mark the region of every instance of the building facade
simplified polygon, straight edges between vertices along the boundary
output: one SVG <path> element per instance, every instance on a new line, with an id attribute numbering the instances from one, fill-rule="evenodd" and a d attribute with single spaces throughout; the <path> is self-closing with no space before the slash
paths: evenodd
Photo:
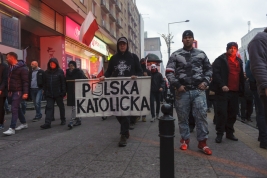
<path id="1" fill-rule="evenodd" d="M 36 0 L 0 0 L 0 45 L 2 54 L 12 51 L 18 53 L 20 59 L 24 59 L 29 67 L 31 61 L 35 60 L 39 62 L 41 68 L 46 69 L 48 60 L 52 57 L 56 57 L 59 61 L 61 68 L 66 69 L 67 65 L 70 60 L 75 60 L 80 68 L 85 69 L 91 75 L 95 75 L 100 67 L 108 64 L 108 56 L 115 54 L 117 49 L 116 45 L 118 37 L 123 36 L 128 38 L 130 51 L 135 53 L 140 57 L 141 53 L 140 48 L 140 24 L 139 13 L 134 0 L 128 0 Z M 87 15 L 91 10 L 98 24 L 99 29 L 96 33 L 94 38 L 90 45 L 86 45 L 81 42 L 79 38 L 79 30 Z"/>
<path id="2" fill-rule="evenodd" d="M 239 49 L 240 56 L 243 62 L 244 66 L 245 66 L 246 61 L 249 60 L 249 57 L 247 48 L 250 41 L 255 37 L 257 33 L 265 31 L 264 30 L 264 28 L 254 28 L 241 38 L 241 47 Z"/>

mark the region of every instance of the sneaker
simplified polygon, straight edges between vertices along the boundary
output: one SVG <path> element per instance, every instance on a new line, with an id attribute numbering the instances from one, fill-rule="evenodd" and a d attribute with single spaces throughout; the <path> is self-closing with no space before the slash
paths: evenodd
<path id="1" fill-rule="evenodd" d="M 146 117 L 142 117 L 142 122 L 146 122 Z"/>
<path id="2" fill-rule="evenodd" d="M 35 118 L 31 121 L 34 122 L 36 122 L 40 120 L 42 118 Z"/>
<path id="3" fill-rule="evenodd" d="M 188 138 L 187 140 L 181 139 L 180 142 L 181 143 L 180 148 L 182 150 L 187 150 L 188 148 L 188 146 L 190 141 Z"/>
<path id="4" fill-rule="evenodd" d="M 150 122 L 154 122 L 155 121 L 155 117 L 151 118 Z"/>
<path id="5" fill-rule="evenodd" d="M 71 120 L 68 125 L 69 129 L 72 129 L 73 127 L 73 121 Z"/>
<path id="6" fill-rule="evenodd" d="M 61 125 L 65 125 L 66 124 L 66 120 L 61 120 L 60 126 Z"/>
<path id="7" fill-rule="evenodd" d="M 211 149 L 207 146 L 206 141 L 208 139 L 203 139 L 205 140 L 199 141 L 198 148 L 202 150 L 206 155 L 212 155 L 212 153 Z"/>
<path id="8" fill-rule="evenodd" d="M 0 130 L 4 129 L 4 125 L 2 124 L 0 124 Z"/>
<path id="9" fill-rule="evenodd" d="M 135 128 L 135 124 L 131 123 L 130 124 L 129 129 L 132 130 Z"/>
<path id="10" fill-rule="evenodd" d="M 10 127 L 7 131 L 3 132 L 3 134 L 8 135 L 14 135 L 15 134 L 15 130 L 11 128 Z"/>
<path id="11" fill-rule="evenodd" d="M 76 118 L 76 121 L 74 125 L 72 126 L 77 126 L 81 125 L 81 119 L 80 118 Z"/>
<path id="12" fill-rule="evenodd" d="M 51 125 L 47 124 L 44 124 L 40 126 L 42 129 L 47 129 L 51 128 Z"/>
<path id="13" fill-rule="evenodd" d="M 17 131 L 19 130 L 26 129 L 28 128 L 28 124 L 26 123 L 24 124 L 19 125 L 17 128 L 14 129 Z"/>
<path id="14" fill-rule="evenodd" d="M 127 144 L 127 139 L 125 135 L 121 135 L 121 137 L 119 143 L 118 142 L 119 147 L 125 147 Z"/>

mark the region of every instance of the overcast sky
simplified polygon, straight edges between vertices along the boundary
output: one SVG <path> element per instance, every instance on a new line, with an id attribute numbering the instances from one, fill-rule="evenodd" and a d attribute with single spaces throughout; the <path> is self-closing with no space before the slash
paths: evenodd
<path id="1" fill-rule="evenodd" d="M 173 42 L 171 45 L 171 53 L 183 46 L 181 37 L 184 30 L 192 30 L 195 38 L 198 42 L 198 48 L 204 51 L 212 63 L 220 54 L 225 52 L 227 43 L 231 41 L 236 41 L 241 48 L 241 39 L 248 31 L 248 21 L 251 21 L 250 29 L 263 27 L 267 27 L 267 0 L 188 0 L 184 1 L 180 0 L 135 0 L 140 14 L 143 14 L 144 24 L 144 30 L 148 32 L 148 37 L 160 37 L 159 33 L 168 34 L 168 23 L 180 21 L 190 20 L 190 22 L 184 23 L 170 24 L 170 32 L 174 35 Z M 166 43 L 162 37 L 161 40 L 161 48 L 164 64 L 166 66 L 168 56 Z"/>

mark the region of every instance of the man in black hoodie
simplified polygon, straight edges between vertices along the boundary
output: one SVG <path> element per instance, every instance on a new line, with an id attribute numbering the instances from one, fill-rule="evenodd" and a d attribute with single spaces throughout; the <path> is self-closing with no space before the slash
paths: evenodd
<path id="1" fill-rule="evenodd" d="M 131 78 L 136 80 L 137 76 L 142 76 L 142 69 L 140 65 L 138 57 L 134 54 L 128 51 L 128 41 L 126 37 L 122 37 L 118 39 L 117 44 L 117 52 L 115 55 L 111 57 L 107 70 L 104 75 L 104 76 L 100 77 L 100 81 L 102 81 L 107 77 L 131 77 Z M 121 125 L 121 132 L 120 130 L 121 137 L 119 143 L 119 147 L 123 147 L 127 145 L 127 138 L 129 138 L 129 134 L 130 118 L 132 116 L 116 116 L 118 121 Z"/>
<path id="2" fill-rule="evenodd" d="M 61 125 L 65 125 L 66 123 L 65 113 L 65 109 L 63 101 L 63 98 L 66 94 L 66 86 L 64 74 L 63 70 L 60 67 L 56 58 L 51 58 L 48 63 L 47 66 L 47 70 L 45 71 L 44 84 L 44 94 L 46 98 L 47 101 L 46 110 L 45 124 L 40 126 L 42 129 L 46 129 L 51 128 L 51 121 L 53 117 L 54 119 L 54 103 L 56 102 L 59 108 L 60 112 Z"/>
<path id="3" fill-rule="evenodd" d="M 259 115 L 258 121 L 260 121 L 259 128 L 261 134 L 259 139 L 260 143 L 260 147 L 264 149 L 267 149 L 267 138 L 266 134 L 267 116 L 267 74 L 266 76 L 267 70 L 267 28 L 265 28 L 264 32 L 261 32 L 256 35 L 251 41 L 248 46 L 249 55 L 250 59 L 250 68 L 253 75 L 256 80 L 257 88 L 263 107 L 260 105 L 258 105 L 259 107 L 257 112 Z M 265 120 L 263 117 L 263 111 L 265 114 Z"/>
<path id="4" fill-rule="evenodd" d="M 16 53 L 12 52 L 11 52 L 7 54 L 7 61 L 9 65 L 8 76 L 8 98 L 9 102 L 11 105 L 12 113 L 12 117 L 10 127 L 6 132 L 2 133 L 6 135 L 11 135 L 15 134 L 15 130 L 18 130 L 29 128 L 26 122 L 25 117 L 20 106 L 21 100 L 23 99 L 27 99 L 28 97 L 28 83 L 29 85 L 28 76 L 28 71 L 24 62 L 25 61 L 18 61 L 18 57 Z M 19 118 L 21 125 L 20 125 L 15 129 L 17 120 Z"/>

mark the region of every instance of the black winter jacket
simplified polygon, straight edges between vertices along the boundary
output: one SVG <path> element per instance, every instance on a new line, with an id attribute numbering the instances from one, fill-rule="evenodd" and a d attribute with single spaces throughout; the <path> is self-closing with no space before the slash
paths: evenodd
<path id="1" fill-rule="evenodd" d="M 0 97 L 6 97 L 7 95 L 7 86 L 8 70 L 8 66 L 6 64 L 2 63 L 0 65 L 0 90 L 1 92 Z"/>
<path id="2" fill-rule="evenodd" d="M 165 82 L 162 76 L 162 74 L 157 71 L 157 70 L 156 68 L 156 72 L 151 72 L 151 91 L 154 92 L 160 92 L 159 90 L 160 88 L 164 89 L 165 87 Z"/>
<path id="3" fill-rule="evenodd" d="M 212 81 L 210 85 L 210 90 L 215 92 L 217 95 L 217 93 L 221 93 L 223 92 L 222 89 L 223 86 L 227 86 L 228 84 L 229 68 L 228 61 L 226 53 L 225 53 L 216 58 L 212 65 L 213 70 Z M 241 59 L 237 57 L 236 59 L 239 61 L 240 68 L 239 81 L 239 94 L 242 96 L 244 96 L 244 79 L 243 64 Z"/>
<path id="4" fill-rule="evenodd" d="M 267 87 L 267 41 L 267 32 L 259 32 L 251 41 L 248 46 L 249 55 L 250 61 L 251 62 L 250 67 L 252 74 L 256 80 L 257 84 L 258 93 L 261 95 L 265 95 L 265 90 Z"/>
<path id="5" fill-rule="evenodd" d="M 142 76 L 143 74 L 143 72 L 141 66 L 139 62 L 139 58 L 134 54 L 128 51 L 128 45 L 126 52 L 123 53 L 119 51 L 118 43 L 117 44 L 117 53 L 111 57 L 110 61 L 109 62 L 107 70 L 104 75 L 106 77 L 129 77 L 133 75 L 138 76 Z M 124 38 L 127 40 L 125 37 L 122 37 L 118 39 L 118 41 L 122 38 Z"/>
<path id="6" fill-rule="evenodd" d="M 37 85 L 39 88 L 40 89 L 44 88 L 43 87 L 43 82 L 45 78 L 45 74 L 44 70 L 40 69 L 39 69 L 36 75 L 37 75 Z M 34 71 L 31 70 L 29 74 L 29 80 L 30 84 L 29 85 L 29 89 L 31 87 L 32 73 Z"/>
<path id="7" fill-rule="evenodd" d="M 8 87 L 7 87 L 9 92 L 21 91 L 23 95 L 24 94 L 28 94 L 29 87 L 28 89 L 29 84 L 28 73 L 29 73 L 27 68 L 24 62 L 20 60 L 16 65 L 15 64 L 11 70 L 10 66 L 9 65 L 8 72 Z"/>
<path id="8" fill-rule="evenodd" d="M 60 67 L 56 58 L 51 58 L 48 63 L 47 66 L 47 70 L 45 71 L 44 86 L 44 95 L 47 97 L 53 98 L 60 97 L 60 96 L 63 97 L 66 95 L 66 86 L 64 74 L 63 70 Z M 56 63 L 56 67 L 55 69 L 51 69 L 50 66 L 50 62 L 52 62 Z"/>
<path id="9" fill-rule="evenodd" d="M 69 81 L 67 80 L 83 79 L 87 79 L 87 78 L 84 74 L 82 70 L 78 68 L 74 68 L 72 72 L 68 69 L 66 71 L 66 83 L 67 99 L 67 105 L 70 106 L 75 106 L 75 82 L 73 81 Z"/>

